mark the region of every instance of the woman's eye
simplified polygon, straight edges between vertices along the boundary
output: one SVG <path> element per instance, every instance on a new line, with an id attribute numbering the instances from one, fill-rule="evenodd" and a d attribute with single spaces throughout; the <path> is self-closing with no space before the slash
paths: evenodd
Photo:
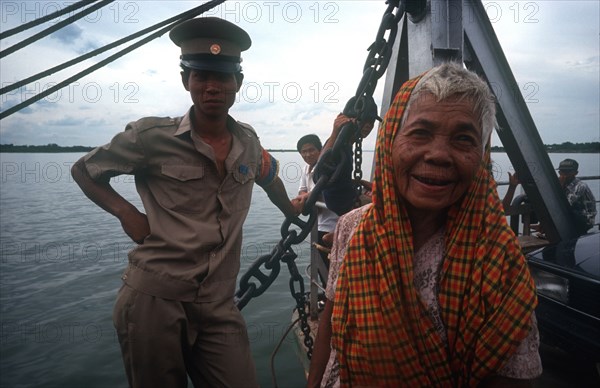
<path id="1" fill-rule="evenodd" d="M 429 131 L 428 131 L 424 129 L 415 129 L 411 131 L 410 136 L 412 136 L 416 138 L 424 138 L 429 137 L 430 134 Z"/>
<path id="2" fill-rule="evenodd" d="M 459 144 L 470 145 L 475 145 L 477 144 L 477 140 L 474 136 L 465 134 L 461 134 L 456 136 L 455 139 Z"/>

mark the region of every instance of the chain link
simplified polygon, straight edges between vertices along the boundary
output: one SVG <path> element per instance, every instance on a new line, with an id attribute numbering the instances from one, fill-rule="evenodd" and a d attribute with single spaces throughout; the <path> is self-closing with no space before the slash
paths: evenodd
<path id="1" fill-rule="evenodd" d="M 313 340 L 310 336 L 304 281 L 297 268 L 295 261 L 297 255 L 290 246 L 294 244 L 299 244 L 307 237 L 316 221 L 316 212 L 312 211 L 323 190 L 337 179 L 348 162 L 344 155 L 345 144 L 355 142 L 354 159 L 355 168 L 354 177 L 359 183 L 362 178 L 362 139 L 360 135 L 360 129 L 365 121 L 366 105 L 372 98 L 378 80 L 385 73 L 391 57 L 393 43 L 397 33 L 398 23 L 404 14 L 404 0 L 388 0 L 386 9 L 374 43 L 370 47 L 363 71 L 363 75 L 356 92 L 354 105 L 349 112 L 344 111 L 349 117 L 356 118 L 358 125 L 351 121 L 342 127 L 334 145 L 321 156 L 315 168 L 315 175 L 319 177 L 304 206 L 302 214 L 310 218 L 305 222 L 296 217 L 286 217 L 281 228 L 282 239 L 269 255 L 264 255 L 255 261 L 241 278 L 235 296 L 235 303 L 240 310 L 253 298 L 261 295 L 274 281 L 280 271 L 282 261 L 286 263 L 291 276 L 290 281 L 290 291 L 295 300 L 309 360 L 312 355 Z M 292 229 L 293 225 L 300 228 L 300 233 Z M 389 34 L 387 41 L 384 36 L 388 30 Z M 254 277 L 259 283 L 251 281 Z M 264 265 L 265 271 L 260 270 Z M 298 284 L 298 291 L 294 285 Z"/>
<path id="2" fill-rule="evenodd" d="M 354 147 L 354 174 L 353 178 L 356 185 L 355 189 L 356 191 L 356 202 L 357 206 L 360 202 L 360 196 L 362 193 L 362 185 L 361 183 L 363 175 L 362 170 L 362 138 L 359 137 L 356 141 Z"/>
<path id="3" fill-rule="evenodd" d="M 305 290 L 303 277 L 300 274 L 294 262 L 295 257 L 285 256 L 282 259 L 288 266 L 291 277 L 289 283 L 291 293 L 296 301 L 296 307 L 298 314 L 300 324 L 300 328 L 304 335 L 304 344 L 307 350 L 307 354 L 308 360 L 312 358 L 313 340 L 310 334 L 310 327 L 308 323 L 308 305 Z M 297 290 L 295 284 L 299 285 Z"/>

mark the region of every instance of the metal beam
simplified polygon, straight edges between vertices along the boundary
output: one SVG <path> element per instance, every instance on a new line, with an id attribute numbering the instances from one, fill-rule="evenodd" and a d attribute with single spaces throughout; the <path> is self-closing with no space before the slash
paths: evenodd
<path id="1" fill-rule="evenodd" d="M 497 117 L 500 128 L 498 134 L 526 192 L 533 208 L 544 227 L 544 231 L 550 241 L 558 241 L 576 237 L 575 223 L 566 198 L 560 186 L 558 179 L 533 120 L 484 8 L 480 1 L 465 0 L 463 4 L 463 24 L 466 47 L 470 56 L 467 66 L 484 77 L 493 89 L 498 103 L 498 112 Z"/>
<path id="2" fill-rule="evenodd" d="M 381 115 L 383 116 L 391 104 L 396 93 L 402 84 L 409 79 L 413 78 L 435 66 L 449 60 L 462 61 L 463 47 L 462 8 L 461 0 L 421 0 L 425 4 L 423 13 L 418 4 L 415 14 L 409 14 L 403 18 L 394 45 L 389 67 L 386 74 L 381 109 Z"/>
<path id="3" fill-rule="evenodd" d="M 390 63 L 387 70 L 384 85 L 383 95 L 380 112 L 380 116 L 383 117 L 390 107 L 397 92 L 403 83 L 409 79 L 408 66 L 408 51 L 406 23 L 406 15 L 402 20 L 396 38 L 392 47 L 392 54 L 390 57 Z"/>
<path id="4" fill-rule="evenodd" d="M 548 239 L 552 242 L 576 237 L 574 220 L 567 201 L 539 134 L 482 4 L 480 0 L 428 0 L 425 13 L 416 18 L 405 17 L 393 48 L 394 54 L 387 71 L 382 104 L 382 113 L 386 112 L 402 83 L 445 61 L 453 60 L 461 62 L 487 80 L 497 98 L 498 110 L 499 136 L 529 198 L 531 204 L 542 224 Z"/>

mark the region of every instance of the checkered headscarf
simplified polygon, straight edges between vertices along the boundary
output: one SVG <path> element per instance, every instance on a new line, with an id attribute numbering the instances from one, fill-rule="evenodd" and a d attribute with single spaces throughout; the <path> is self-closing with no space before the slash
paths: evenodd
<path id="1" fill-rule="evenodd" d="M 498 370 L 506 362 L 529 332 L 531 315 L 536 304 L 535 288 L 522 253 L 513 233 L 507 225 L 501 203 L 497 195 L 495 183 L 488 169 L 489 145 L 474 179 L 465 196 L 450 208 L 445 227 L 445 253 L 442 266 L 438 298 L 441 313 L 447 332 L 447 345 L 433 326 L 413 284 L 413 249 L 411 225 L 405 208 L 396 193 L 392 160 L 392 145 L 394 136 L 399 129 L 404 109 L 412 91 L 420 78 L 406 82 L 397 95 L 378 133 L 375 156 L 376 164 L 373 182 L 373 205 L 363 217 L 349 245 L 339 277 L 333 314 L 333 345 L 337 350 L 340 363 L 342 385 L 363 386 L 415 387 L 434 386 L 476 386 L 482 379 Z"/>

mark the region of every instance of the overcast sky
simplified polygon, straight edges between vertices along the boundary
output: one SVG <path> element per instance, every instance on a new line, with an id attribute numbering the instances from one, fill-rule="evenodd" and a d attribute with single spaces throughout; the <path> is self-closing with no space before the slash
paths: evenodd
<path id="1" fill-rule="evenodd" d="M 302 134 L 315 133 L 326 139 L 334 118 L 356 90 L 369 45 L 373 42 L 386 5 L 384 0 L 353 1 L 228 1 L 210 13 L 239 24 L 250 34 L 254 45 L 243 54 L 244 84 L 231 113 L 236 119 L 250 123 L 255 127 L 265 148 L 295 148 L 296 141 Z M 544 143 L 581 142 L 600 141 L 600 75 L 599 62 L 600 40 L 599 2 L 595 0 L 583 1 L 511 1 L 485 1 L 486 9 Z M 181 116 L 192 103 L 182 86 L 179 74 L 179 51 L 166 34 L 152 42 L 0 122 L 0 143 L 41 145 L 51 143 L 62 145 L 99 145 L 107 142 L 129 122 L 145 116 Z M 60 31 L 0 60 L 0 79 L 3 87 L 199 5 L 199 1 L 121 1 L 113 3 Z M 74 2 L 57 1 L 2 1 L 0 13 L 2 31 L 51 13 Z M 1 110 L 7 109 L 115 52 L 115 50 L 2 96 Z M 1 40 L 0 48 L 4 49 L 52 24 Z M 374 134 L 365 140 L 365 149 L 373 149 Z M 382 98 L 383 78 L 376 91 L 376 99 Z M 496 136 L 492 144 L 501 145 Z"/>

